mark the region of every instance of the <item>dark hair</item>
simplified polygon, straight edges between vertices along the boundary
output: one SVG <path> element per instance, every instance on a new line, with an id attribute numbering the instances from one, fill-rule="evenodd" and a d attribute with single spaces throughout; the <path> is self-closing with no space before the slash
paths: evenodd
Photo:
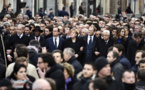
<path id="1" fill-rule="evenodd" d="M 125 50 L 125 49 L 123 45 L 121 44 L 117 44 L 112 47 L 116 47 L 120 53 L 122 51 L 123 54 Z"/>
<path id="2" fill-rule="evenodd" d="M 112 52 L 113 54 L 113 58 L 116 58 L 117 61 L 119 58 L 119 54 L 115 51 L 109 51 L 108 53 Z"/>
<path id="3" fill-rule="evenodd" d="M 53 28 L 53 26 L 48 26 L 45 28 L 49 29 L 50 32 L 52 32 Z"/>
<path id="4" fill-rule="evenodd" d="M 142 38 L 142 33 L 135 31 L 133 34 L 134 39 L 135 38 L 139 37 Z"/>
<path id="5" fill-rule="evenodd" d="M 27 58 L 28 52 L 28 48 L 23 44 L 17 44 L 16 48 L 16 52 L 18 57 L 22 57 L 22 56 Z"/>
<path id="6" fill-rule="evenodd" d="M 92 66 L 93 70 L 96 70 L 95 66 L 93 62 L 85 62 L 84 66 L 86 64 L 87 64 Z"/>
<path id="7" fill-rule="evenodd" d="M 142 80 L 140 81 L 145 81 L 145 69 L 139 69 L 137 73 L 138 79 Z"/>
<path id="8" fill-rule="evenodd" d="M 103 79 L 99 78 L 96 78 L 96 79 L 90 82 L 91 83 L 93 83 L 93 89 L 96 90 L 96 89 L 103 90 L 108 90 L 108 86 L 107 82 Z"/>
<path id="9" fill-rule="evenodd" d="M 55 53 L 60 53 L 61 57 L 62 58 L 63 58 L 63 54 L 61 50 L 53 50 L 52 55 Z"/>
<path id="10" fill-rule="evenodd" d="M 140 60 L 138 64 L 139 68 L 140 66 L 141 63 L 145 64 L 145 60 Z"/>
<path id="11" fill-rule="evenodd" d="M 30 25 L 26 25 L 25 28 L 27 27 L 28 28 L 31 30 L 31 26 Z"/>
<path id="12" fill-rule="evenodd" d="M 49 67 L 51 67 L 55 65 L 56 63 L 54 60 L 54 59 L 51 53 L 40 53 L 38 57 L 41 57 L 44 63 L 48 63 Z"/>
<path id="13" fill-rule="evenodd" d="M 124 73 L 127 72 L 131 73 L 132 71 L 134 74 L 133 70 L 129 69 L 128 70 L 124 70 L 122 74 L 122 79 L 124 77 Z"/>
<path id="14" fill-rule="evenodd" d="M 31 40 L 29 43 L 30 46 L 34 46 L 38 48 L 40 47 L 40 43 L 36 40 Z"/>
<path id="15" fill-rule="evenodd" d="M 16 73 L 17 75 L 17 73 L 21 68 L 25 68 L 27 70 L 26 66 L 23 64 L 21 64 L 15 63 L 13 70 L 13 71 L 10 77 L 14 79 L 14 80 L 18 80 L 17 79 L 15 75 Z"/>
<path id="16" fill-rule="evenodd" d="M 145 59 L 145 51 L 143 50 L 138 50 L 137 49 L 136 54 L 140 52 L 143 54 L 141 55 L 143 59 L 144 57 Z"/>

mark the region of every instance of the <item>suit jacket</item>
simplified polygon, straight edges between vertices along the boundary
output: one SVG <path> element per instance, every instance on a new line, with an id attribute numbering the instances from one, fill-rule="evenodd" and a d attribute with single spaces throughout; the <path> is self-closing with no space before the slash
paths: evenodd
<path id="1" fill-rule="evenodd" d="M 41 46 L 41 47 L 45 47 L 45 43 L 46 41 L 41 35 L 40 38 L 39 42 Z M 31 37 L 31 41 L 33 38 L 35 41 L 35 36 Z"/>
<path id="2" fill-rule="evenodd" d="M 63 47 L 64 39 L 63 40 L 60 36 L 59 39 L 59 44 L 57 48 L 55 46 L 53 41 L 53 37 L 49 38 L 46 40 L 46 47 L 48 51 L 48 52 L 52 52 L 53 50 L 58 49 L 63 51 Z"/>
<path id="3" fill-rule="evenodd" d="M 108 48 L 112 46 L 113 46 L 114 42 L 111 38 L 110 38 L 107 44 L 105 42 L 103 39 L 99 39 L 99 42 L 97 43 L 98 51 L 100 52 L 100 56 L 108 57 L 107 56 Z"/>
<path id="4" fill-rule="evenodd" d="M 97 44 L 98 40 L 95 36 L 94 34 L 94 36 L 93 43 L 91 48 L 92 52 L 91 51 L 92 56 L 92 60 L 88 60 L 91 61 L 93 61 L 98 57 L 95 55 L 95 51 L 98 51 Z M 84 38 L 84 42 L 85 40 L 84 45 L 84 51 L 83 49 L 84 55 L 84 60 L 86 60 L 87 53 L 87 49 L 88 41 L 87 43 L 88 36 L 87 36 L 85 37 Z"/>

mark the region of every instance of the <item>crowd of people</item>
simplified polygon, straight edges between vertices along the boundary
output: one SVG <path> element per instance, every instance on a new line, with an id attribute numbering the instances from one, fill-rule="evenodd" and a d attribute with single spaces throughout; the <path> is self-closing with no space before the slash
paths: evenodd
<path id="1" fill-rule="evenodd" d="M 49 15 L 44 15 L 42 7 L 37 14 L 32 18 L 32 13 L 29 9 L 29 7 L 26 7 L 26 14 L 21 13 L 16 17 L 11 16 L 9 8 L 7 12 L 4 16 L 0 21 L 0 90 L 16 90 L 14 89 L 23 90 L 145 90 L 145 24 L 145 15 L 138 18 L 133 16 L 129 18 L 123 13 L 114 17 L 107 13 L 103 16 L 95 15 L 97 16 L 91 15 L 88 18 L 81 14 L 75 16 L 62 15 L 63 17 L 58 16 L 54 16 L 52 8 Z"/>

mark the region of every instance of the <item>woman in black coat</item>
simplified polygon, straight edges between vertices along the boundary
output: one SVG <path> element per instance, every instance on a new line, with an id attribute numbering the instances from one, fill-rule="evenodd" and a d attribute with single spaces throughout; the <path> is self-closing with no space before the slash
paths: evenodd
<path id="1" fill-rule="evenodd" d="M 74 49 L 75 51 L 75 56 L 77 59 L 77 61 L 78 59 L 80 63 L 81 62 L 82 64 L 82 62 L 81 58 L 83 53 L 84 52 L 80 51 L 80 49 L 84 44 L 83 43 L 83 39 L 79 38 L 78 37 L 79 32 L 78 31 L 77 29 L 72 29 L 71 32 L 71 38 L 65 40 L 64 44 L 64 48 L 65 48 L 69 47 Z"/>

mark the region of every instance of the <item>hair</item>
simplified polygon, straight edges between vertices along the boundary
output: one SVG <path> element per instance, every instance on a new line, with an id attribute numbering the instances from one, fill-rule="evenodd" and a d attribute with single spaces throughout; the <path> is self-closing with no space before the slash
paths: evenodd
<path id="1" fill-rule="evenodd" d="M 54 59 L 51 53 L 40 53 L 38 57 L 41 57 L 44 63 L 48 63 L 49 67 L 51 67 L 55 65 L 56 63 L 54 60 Z"/>
<path id="2" fill-rule="evenodd" d="M 24 29 L 24 25 L 22 24 L 18 24 L 17 27 L 19 26 L 23 27 L 21 28 Z"/>
<path id="3" fill-rule="evenodd" d="M 125 32 L 125 29 L 123 28 L 118 28 L 117 33 L 115 36 L 115 42 L 117 43 L 119 38 L 120 38 L 121 35 L 120 34 L 122 29 L 124 29 Z M 121 38 L 125 41 L 126 41 L 126 39 L 125 35 Z"/>
<path id="4" fill-rule="evenodd" d="M 13 71 L 11 75 L 9 76 L 15 80 L 17 80 L 16 76 L 14 75 L 17 74 L 18 72 L 21 68 L 25 68 L 27 70 L 26 66 L 23 64 L 21 64 L 15 63 Z"/>
<path id="5" fill-rule="evenodd" d="M 48 26 L 45 28 L 49 29 L 50 32 L 52 32 L 53 28 L 53 26 Z"/>
<path id="6" fill-rule="evenodd" d="M 138 50 L 137 49 L 136 54 L 140 52 L 143 54 L 141 55 L 143 59 L 144 57 L 145 59 L 145 51 L 143 50 Z"/>
<path id="7" fill-rule="evenodd" d="M 110 31 L 109 30 L 105 30 L 101 33 L 108 33 L 106 34 L 110 35 Z"/>
<path id="8" fill-rule="evenodd" d="M 65 53 L 70 55 L 71 56 L 75 56 L 75 52 L 74 49 L 73 49 L 69 47 L 64 49 Z"/>
<path id="9" fill-rule="evenodd" d="M 62 64 L 64 68 L 64 71 L 65 69 L 70 76 L 72 79 L 74 76 L 74 68 L 71 64 L 64 62 L 66 63 L 62 63 Z"/>
<path id="10" fill-rule="evenodd" d="M 87 64 L 92 66 L 93 70 L 96 70 L 95 66 L 93 62 L 85 62 L 84 66 L 86 64 Z"/>
<path id="11" fill-rule="evenodd" d="M 121 44 L 117 44 L 112 47 L 116 47 L 120 53 L 122 51 L 123 54 L 125 50 L 125 49 L 123 45 Z"/>
<path id="12" fill-rule="evenodd" d="M 116 58 L 117 61 L 119 58 L 119 54 L 115 51 L 111 50 L 113 51 L 109 51 L 108 53 L 112 52 L 113 54 L 113 58 Z"/>
<path id="13" fill-rule="evenodd" d="M 139 69 L 137 73 L 138 79 L 142 81 L 145 81 L 145 69 Z"/>
<path id="14" fill-rule="evenodd" d="M 134 39 L 135 38 L 139 37 L 142 38 L 142 33 L 135 31 L 133 34 Z"/>
<path id="15" fill-rule="evenodd" d="M 50 85 L 52 89 L 52 90 L 56 90 L 56 83 L 53 79 L 49 78 L 45 78 L 50 84 Z"/>
<path id="16" fill-rule="evenodd" d="M 29 43 L 30 46 L 34 46 L 38 48 L 40 47 L 40 43 L 36 40 L 31 40 Z"/>
<path id="17" fill-rule="evenodd" d="M 140 60 L 138 64 L 139 68 L 141 63 L 145 64 L 145 59 L 141 60 Z"/>
<path id="18" fill-rule="evenodd" d="M 133 73 L 132 72 L 134 73 L 133 70 L 129 69 L 128 70 L 124 70 L 122 74 L 122 79 L 124 76 L 125 72 Z"/>
<path id="19" fill-rule="evenodd" d="M 99 78 L 95 78 L 97 79 L 90 81 L 90 83 L 93 83 L 93 89 L 96 90 L 96 89 L 101 90 L 108 90 L 108 86 L 107 82 L 103 79 Z"/>
<path id="20" fill-rule="evenodd" d="M 15 63 L 19 63 L 22 62 L 27 61 L 27 58 L 25 57 L 18 57 L 15 62 Z"/>
<path id="21" fill-rule="evenodd" d="M 22 56 L 27 58 L 28 52 L 28 48 L 23 44 L 17 44 L 16 47 L 16 52 L 18 57 L 22 57 Z"/>
<path id="22" fill-rule="evenodd" d="M 78 37 L 79 31 L 76 29 L 71 29 L 71 33 L 72 32 L 74 31 L 77 35 Z"/>
<path id="23" fill-rule="evenodd" d="M 60 53 L 61 57 L 62 58 L 63 58 L 63 54 L 61 50 L 53 50 L 52 55 L 55 53 Z"/>
<path id="24" fill-rule="evenodd" d="M 86 33 L 88 33 L 88 29 L 86 28 L 81 29 L 86 31 Z"/>
<path id="25" fill-rule="evenodd" d="M 24 26 L 28 28 L 31 30 L 31 26 L 29 25 Z"/>

